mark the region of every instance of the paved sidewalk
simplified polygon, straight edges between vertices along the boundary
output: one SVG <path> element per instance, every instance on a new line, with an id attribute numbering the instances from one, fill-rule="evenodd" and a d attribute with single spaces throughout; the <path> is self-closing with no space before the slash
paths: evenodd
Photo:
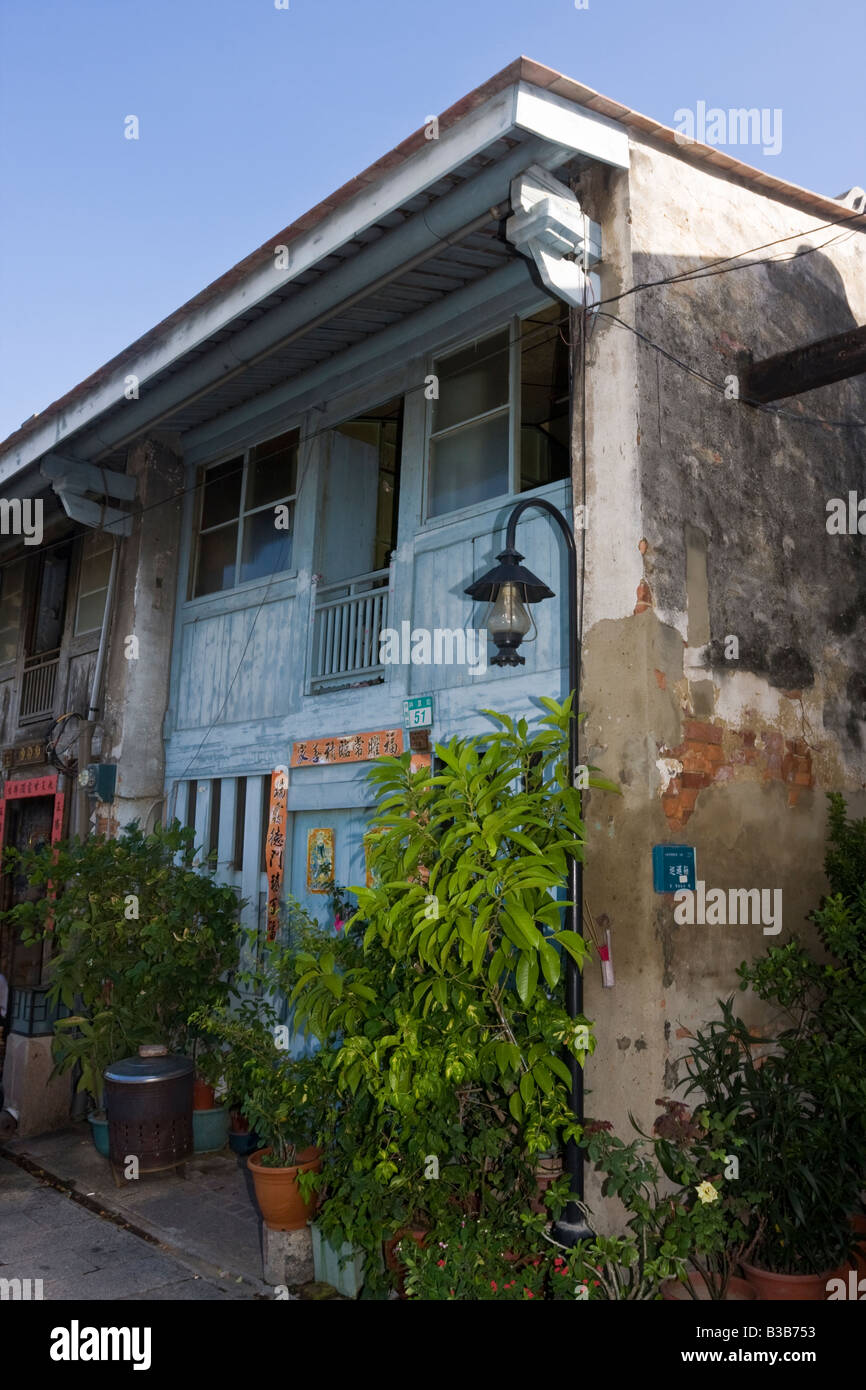
<path id="1" fill-rule="evenodd" d="M 249 1286 L 248 1295 L 258 1293 L 273 1298 L 273 1292 L 262 1280 L 262 1228 L 245 1160 L 226 1150 L 221 1153 L 196 1156 L 187 1163 L 185 1180 L 172 1171 L 145 1176 L 116 1188 L 107 1160 L 94 1149 L 89 1124 L 82 1122 L 59 1131 L 7 1143 L 6 1150 L 28 1160 L 101 1209 L 117 1214 L 134 1228 L 154 1237 L 163 1247 L 206 1277 Z"/>
<path id="2" fill-rule="evenodd" d="M 79 1204 L 7 1160 L 0 1158 L 0 1279 L 42 1279 L 44 1300 L 227 1300 L 250 1299 L 256 1296 L 250 1287 L 203 1276 L 160 1245 L 149 1242 Z"/>

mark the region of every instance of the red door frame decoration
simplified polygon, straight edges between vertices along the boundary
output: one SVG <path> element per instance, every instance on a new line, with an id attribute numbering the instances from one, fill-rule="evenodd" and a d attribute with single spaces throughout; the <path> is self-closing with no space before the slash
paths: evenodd
<path id="1" fill-rule="evenodd" d="M 63 816 L 65 793 L 57 790 L 58 774 L 39 777 L 6 781 L 0 794 L 0 851 L 4 846 L 6 807 L 9 801 L 33 797 L 54 796 L 54 806 L 51 836 L 51 845 L 56 844 L 62 837 Z"/>
<path id="2" fill-rule="evenodd" d="M 63 818 L 65 795 L 63 791 L 58 791 L 58 773 L 46 776 L 6 781 L 0 793 L 0 860 L 5 846 L 5 831 L 6 807 L 8 802 L 28 798 L 54 796 L 54 803 L 51 836 L 52 847 L 62 838 Z M 56 895 L 53 886 L 50 882 L 46 885 L 46 897 L 53 900 Z M 48 929 L 53 929 L 53 920 L 49 917 L 45 924 Z"/>

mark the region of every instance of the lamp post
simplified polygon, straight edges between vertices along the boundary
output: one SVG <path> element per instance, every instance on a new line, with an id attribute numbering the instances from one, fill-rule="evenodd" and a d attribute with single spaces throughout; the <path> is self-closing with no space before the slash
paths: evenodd
<path id="1" fill-rule="evenodd" d="M 568 554 L 568 656 L 569 688 L 574 696 L 569 735 L 569 776 L 573 783 L 577 761 L 577 714 L 579 647 L 577 616 L 577 554 L 573 533 L 562 513 L 544 498 L 529 498 L 516 503 L 507 522 L 505 547 L 498 557 L 499 564 L 464 591 L 473 599 L 492 604 L 487 627 L 498 650 L 490 664 L 500 666 L 520 666 L 526 661 L 517 651 L 532 622 L 526 606 L 555 596 L 553 591 L 521 563 L 523 556 L 515 549 L 516 524 L 525 511 L 534 507 L 552 516 L 565 540 Z M 562 1218 L 555 1225 L 556 1238 L 568 1247 L 592 1236 L 581 1206 L 584 1198 L 584 1168 L 582 1151 L 572 1138 L 566 1142 L 566 1167 L 571 1183 L 571 1196 Z M 582 862 L 571 854 L 568 861 L 568 886 L 571 905 L 566 910 L 566 927 L 582 936 L 583 914 Z M 582 976 L 576 962 L 568 954 L 566 964 L 566 1008 L 570 1018 L 576 1019 L 582 1012 Z M 578 1124 L 583 1124 L 583 1071 L 576 1057 L 569 1053 L 571 1109 Z"/>

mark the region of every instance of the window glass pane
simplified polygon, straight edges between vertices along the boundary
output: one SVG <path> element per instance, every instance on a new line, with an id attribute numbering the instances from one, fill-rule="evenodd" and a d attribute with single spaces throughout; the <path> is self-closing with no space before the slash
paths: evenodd
<path id="1" fill-rule="evenodd" d="M 292 431 L 255 447 L 251 452 L 245 504 L 247 510 L 294 495 L 296 487 L 298 448 L 298 431 Z"/>
<path id="2" fill-rule="evenodd" d="M 234 586 L 237 538 L 237 523 L 199 537 L 198 560 L 194 597 L 220 591 Z"/>
<path id="3" fill-rule="evenodd" d="M 85 542 L 79 577 L 79 596 L 75 624 L 75 635 L 101 628 L 103 619 L 111 564 L 112 550 L 110 544 L 106 549 L 104 537 L 89 537 Z"/>
<path id="4" fill-rule="evenodd" d="M 94 593 L 80 596 L 75 627 L 76 635 L 101 628 L 104 614 L 107 588 Z"/>
<path id="5" fill-rule="evenodd" d="M 22 607 L 24 563 L 19 562 L 3 569 L 0 573 L 0 662 L 13 660 L 17 654 L 17 649 Z"/>
<path id="6" fill-rule="evenodd" d="M 204 530 L 237 518 L 240 508 L 242 473 L 244 460 L 242 456 L 206 469 L 200 528 Z"/>
<path id="7" fill-rule="evenodd" d="M 508 413 L 504 413 L 432 442 L 431 447 L 429 514 L 434 517 L 508 492 Z"/>
<path id="8" fill-rule="evenodd" d="M 568 312 L 565 306 L 557 305 L 536 314 L 521 324 L 521 376 L 520 487 L 522 491 L 568 477 L 570 472 L 569 380 Z"/>
<path id="9" fill-rule="evenodd" d="M 82 562 L 80 582 L 80 592 L 89 593 L 107 587 L 110 572 L 112 551 L 110 547 L 90 555 L 85 555 Z"/>
<path id="10" fill-rule="evenodd" d="M 276 515 L 274 509 L 269 508 L 245 517 L 241 571 L 238 582 L 243 583 L 289 569 L 291 565 L 292 547 L 291 529 L 277 529 L 275 525 Z M 289 526 L 292 526 L 292 507 L 289 503 Z"/>
<path id="11" fill-rule="evenodd" d="M 433 422 L 434 433 L 504 405 L 508 403 L 508 330 L 502 331 L 436 361 L 434 370 L 439 379 L 439 399 L 434 403 Z"/>

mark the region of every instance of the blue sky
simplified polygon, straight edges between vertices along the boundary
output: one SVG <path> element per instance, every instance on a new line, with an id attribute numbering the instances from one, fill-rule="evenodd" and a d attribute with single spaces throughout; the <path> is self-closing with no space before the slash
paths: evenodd
<path id="1" fill-rule="evenodd" d="M 278 230 L 522 52 L 668 125 L 678 109 L 706 106 L 781 108 L 783 140 L 778 155 L 737 147 L 731 152 L 784 178 L 832 195 L 866 181 L 866 97 L 861 68 L 866 46 L 866 7 L 861 0 L 690 0 L 589 0 L 586 10 L 567 0 L 292 0 L 287 11 L 267 0 L 4 0 L 0 11 L 0 161 L 5 215 L 0 220 L 0 439 L 55 399 Z M 140 140 L 123 138 L 124 117 L 139 116 Z"/>

